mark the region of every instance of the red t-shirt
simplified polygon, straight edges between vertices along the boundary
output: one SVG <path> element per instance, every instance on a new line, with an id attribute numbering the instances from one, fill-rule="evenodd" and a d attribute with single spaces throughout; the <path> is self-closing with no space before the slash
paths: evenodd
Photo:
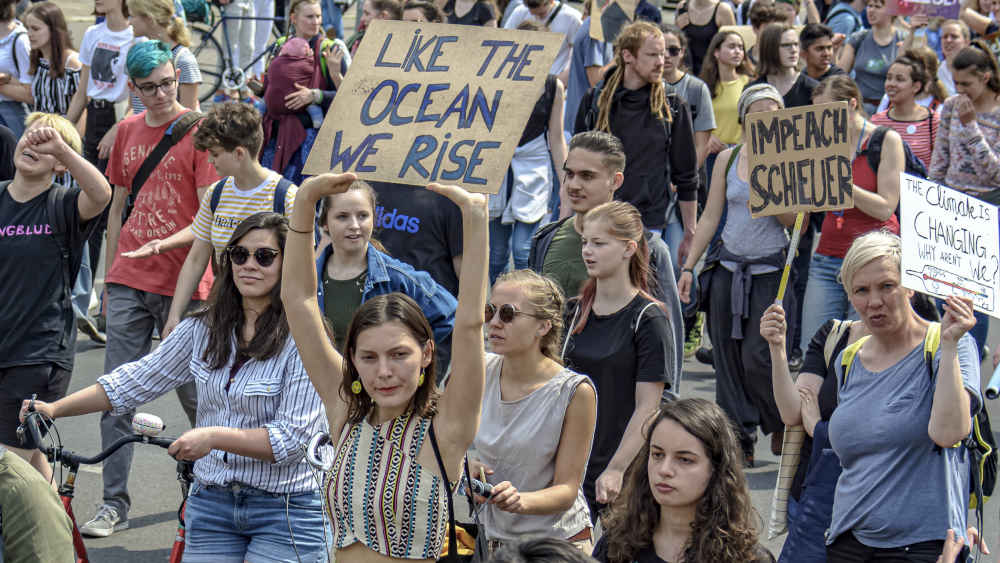
<path id="1" fill-rule="evenodd" d="M 894 213 L 888 221 L 881 221 L 868 215 L 856 208 L 839 211 L 827 211 L 823 222 L 820 241 L 815 252 L 823 255 L 842 259 L 857 236 L 885 227 L 896 235 L 900 232 L 898 219 Z M 855 186 L 873 192 L 877 192 L 877 176 L 868 163 L 867 158 L 864 154 L 859 154 L 852 163 L 853 182 Z"/>
<path id="2" fill-rule="evenodd" d="M 207 154 L 193 147 L 193 129 L 168 151 L 140 190 L 128 220 L 122 227 L 118 244 L 118 255 L 114 257 L 106 281 L 161 295 L 172 297 L 179 273 L 189 249 L 178 249 L 141 259 L 124 258 L 119 254 L 133 250 L 154 239 L 164 239 L 191 224 L 199 207 L 198 188 L 216 183 L 219 178 L 207 159 Z M 131 189 L 132 181 L 147 156 L 160 141 L 170 123 L 157 127 L 147 126 L 144 112 L 121 121 L 106 172 L 111 184 Z M 191 299 L 202 300 L 207 298 L 213 279 L 211 269 L 207 268 Z"/>

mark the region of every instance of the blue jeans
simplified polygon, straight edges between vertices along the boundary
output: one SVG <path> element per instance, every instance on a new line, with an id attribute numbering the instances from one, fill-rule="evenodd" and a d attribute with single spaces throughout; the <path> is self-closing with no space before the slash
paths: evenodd
<path id="1" fill-rule="evenodd" d="M 185 513 L 187 532 L 183 563 L 243 563 L 299 561 L 306 563 L 322 563 L 328 561 L 328 547 L 332 545 L 332 534 L 328 523 L 324 520 L 323 499 L 319 490 L 295 494 L 283 494 L 271 493 L 245 485 L 207 486 L 196 482 L 192 486 Z"/>
<path id="2" fill-rule="evenodd" d="M 499 276 L 507 267 L 511 253 L 513 253 L 514 265 L 515 269 L 527 269 L 532 237 L 536 231 L 541 221 L 530 223 L 523 223 L 517 220 L 512 224 L 502 224 L 500 218 L 489 221 L 490 267 L 490 283 L 494 283 Z"/>
<path id="3" fill-rule="evenodd" d="M 814 253 L 809 269 L 808 278 L 802 310 L 800 350 L 806 351 L 815 333 L 830 319 L 857 319 L 858 315 L 848 300 L 846 292 L 838 279 L 843 259 Z"/>
<path id="4" fill-rule="evenodd" d="M 326 30 L 333 28 L 336 33 L 336 37 L 340 39 L 345 40 L 342 19 L 342 13 L 339 5 L 333 0 L 321 0 L 322 20 L 322 27 Z"/>
<path id="5" fill-rule="evenodd" d="M 10 101 L 0 101 L 0 124 L 5 126 L 12 131 L 16 139 L 20 138 L 25 129 L 24 121 L 27 115 L 24 104 L 20 102 Z"/>

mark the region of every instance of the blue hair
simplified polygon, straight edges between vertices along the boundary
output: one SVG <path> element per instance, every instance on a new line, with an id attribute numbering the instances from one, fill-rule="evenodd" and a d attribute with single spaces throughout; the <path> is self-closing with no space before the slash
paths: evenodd
<path id="1" fill-rule="evenodd" d="M 172 53 L 170 49 L 164 42 L 157 40 L 150 40 L 136 44 L 129 49 L 126 60 L 126 66 L 129 77 L 134 80 L 148 77 L 155 69 L 166 63 L 172 63 Z"/>

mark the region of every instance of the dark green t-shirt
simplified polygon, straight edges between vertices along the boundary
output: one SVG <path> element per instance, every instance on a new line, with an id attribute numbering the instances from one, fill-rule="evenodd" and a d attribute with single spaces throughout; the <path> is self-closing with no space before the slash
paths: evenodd
<path id="1" fill-rule="evenodd" d="M 562 289 L 567 298 L 577 296 L 583 283 L 589 278 L 582 257 L 582 237 L 574 228 L 574 219 L 569 219 L 557 228 L 543 262 L 541 273 L 555 280 Z"/>
<path id="2" fill-rule="evenodd" d="M 347 329 L 355 311 L 359 308 L 362 302 L 362 296 L 367 274 L 367 270 L 355 278 L 340 280 L 331 279 L 325 271 L 323 276 L 324 292 L 324 312 L 334 331 L 334 339 L 337 350 L 343 353 L 346 339 Z"/>

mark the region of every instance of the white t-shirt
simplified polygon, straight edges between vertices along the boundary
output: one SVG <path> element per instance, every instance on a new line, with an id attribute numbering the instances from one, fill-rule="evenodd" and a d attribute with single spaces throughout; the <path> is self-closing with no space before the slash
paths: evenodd
<path id="1" fill-rule="evenodd" d="M 515 29 L 524 21 L 530 19 L 544 25 L 551 15 L 551 11 L 559 8 L 559 12 L 554 17 L 548 27 L 549 31 L 563 34 L 563 41 L 549 73 L 559 75 L 569 66 L 572 47 L 572 42 L 581 23 L 582 19 L 580 12 L 565 3 L 556 2 L 546 16 L 541 19 L 534 18 L 527 7 L 523 5 L 516 7 L 504 25 L 505 29 Z"/>
<path id="2" fill-rule="evenodd" d="M 0 72 L 9 73 L 13 79 L 26 84 L 30 84 L 32 80 L 29 72 L 30 62 L 30 44 L 27 34 L 27 30 L 21 22 L 16 21 L 14 30 L 0 40 Z M 0 95 L 0 101 L 11 101 L 11 98 Z M 17 64 L 15 65 L 14 56 L 16 56 Z"/>
<path id="3" fill-rule="evenodd" d="M 109 31 L 106 21 L 88 28 L 82 40 L 79 56 L 80 62 L 89 67 L 89 80 L 85 88 L 88 98 L 116 102 L 124 99 L 128 94 L 127 83 L 126 59 L 129 47 L 133 44 L 134 38 L 132 26 L 118 32 Z"/>

